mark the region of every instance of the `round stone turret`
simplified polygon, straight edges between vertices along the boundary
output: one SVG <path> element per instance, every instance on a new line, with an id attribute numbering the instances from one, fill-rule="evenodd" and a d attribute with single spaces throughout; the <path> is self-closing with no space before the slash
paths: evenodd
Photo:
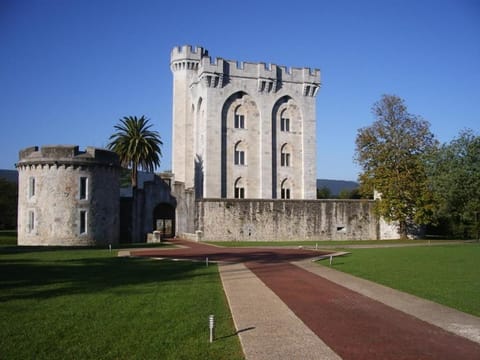
<path id="1" fill-rule="evenodd" d="M 200 62 L 203 57 L 208 57 L 208 51 L 201 47 L 197 47 L 193 48 L 189 45 L 183 45 L 185 46 L 177 47 L 173 48 L 171 55 L 171 68 L 172 72 L 183 70 L 198 70 Z"/>
<path id="2" fill-rule="evenodd" d="M 113 152 L 88 146 L 85 151 L 80 151 L 78 146 L 44 146 L 40 147 L 30 147 L 20 151 L 17 166 L 19 177 L 18 220 L 18 245 L 41 245 L 78 246 L 105 245 L 118 243 L 120 221 L 119 188 L 120 166 L 118 156 Z"/>

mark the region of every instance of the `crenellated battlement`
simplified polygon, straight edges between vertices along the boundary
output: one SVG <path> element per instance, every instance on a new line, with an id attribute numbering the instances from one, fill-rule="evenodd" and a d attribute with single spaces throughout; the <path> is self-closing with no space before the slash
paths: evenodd
<path id="1" fill-rule="evenodd" d="M 198 79 L 208 87 L 221 87 L 228 83 L 228 78 L 252 78 L 258 80 L 258 90 L 261 92 L 274 92 L 281 87 L 281 83 L 294 83 L 303 84 L 304 89 L 303 92 L 305 96 L 315 96 L 321 82 L 320 69 L 287 67 L 274 64 L 243 62 L 210 57 L 207 50 L 201 47 L 194 47 L 187 45 L 173 48 L 171 55 L 171 65 L 172 71 L 191 70 L 198 72 Z"/>
<path id="2" fill-rule="evenodd" d="M 20 150 L 19 155 L 19 162 L 17 163 L 17 167 L 24 165 L 51 164 L 52 165 L 77 165 L 81 166 L 88 165 L 105 165 L 113 167 L 120 167 L 118 154 L 108 150 L 92 147 L 87 147 L 84 151 L 80 151 L 79 146 L 67 145 L 47 145 L 40 148 L 37 146 L 30 147 Z"/>
<path id="3" fill-rule="evenodd" d="M 193 47 L 189 45 L 183 45 L 185 46 L 173 47 L 171 54 L 171 71 L 188 70 L 198 70 L 198 65 L 202 58 L 208 56 L 208 51 L 201 47 Z"/>
<path id="4" fill-rule="evenodd" d="M 276 79 L 277 81 L 303 83 L 320 83 L 320 69 L 304 68 L 300 68 L 281 66 L 274 64 L 244 62 L 240 62 L 218 58 L 213 61 L 211 57 L 207 56 L 202 58 L 199 68 L 199 75 L 203 72 L 222 74 L 230 76 L 249 77 L 271 79 Z"/>

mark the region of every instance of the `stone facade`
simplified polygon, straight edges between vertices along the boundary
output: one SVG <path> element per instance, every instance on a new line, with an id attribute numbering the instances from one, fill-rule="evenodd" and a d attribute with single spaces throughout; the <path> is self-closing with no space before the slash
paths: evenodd
<path id="1" fill-rule="evenodd" d="M 160 174 L 148 174 L 149 176 L 139 179 L 138 186 L 134 193 L 124 194 L 121 198 L 122 209 L 121 214 L 121 234 L 123 238 L 133 242 L 142 242 L 146 240 L 149 234 L 156 230 L 161 232 L 164 237 L 172 237 L 177 234 L 190 233 L 194 233 L 195 205 L 195 197 L 193 189 L 185 189 L 184 183 L 175 181 L 173 174 L 169 173 L 162 173 Z"/>
<path id="2" fill-rule="evenodd" d="M 18 228 L 18 245 L 104 245 L 117 243 L 119 238 L 119 161 L 116 153 L 87 146 L 86 151 L 80 151 L 78 146 L 44 146 L 40 147 L 31 147 L 20 151 L 17 167 L 19 175 Z"/>
<path id="3" fill-rule="evenodd" d="M 255 63 L 239 63 L 220 58 L 212 59 L 204 48 L 174 47 L 171 54 L 171 69 L 173 73 L 173 148 L 172 169 L 177 181 L 184 182 L 186 188 L 195 188 L 196 198 L 305 199 L 316 199 L 316 121 L 315 98 L 320 85 L 320 70 L 305 68 L 287 68 L 273 64 Z"/>
<path id="4" fill-rule="evenodd" d="M 196 224 L 201 233 L 201 239 L 211 241 L 261 241 L 306 240 L 364 240 L 380 238 L 379 220 L 373 212 L 374 201 L 368 200 L 291 200 L 287 201 L 279 200 L 204 199 L 196 202 Z"/>

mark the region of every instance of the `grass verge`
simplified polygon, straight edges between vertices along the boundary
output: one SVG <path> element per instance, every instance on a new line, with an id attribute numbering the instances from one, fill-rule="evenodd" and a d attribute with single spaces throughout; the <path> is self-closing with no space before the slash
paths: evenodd
<path id="1" fill-rule="evenodd" d="M 75 250 L 56 250 L 28 248 L 9 248 L 0 248 L 0 341 L 1 357 L 11 359 L 154 359 L 243 359 L 243 354 L 233 324 L 216 266 L 205 267 L 202 263 L 158 261 L 146 259 L 117 258 L 115 251 L 93 249 Z M 208 341 L 208 314 L 215 314 L 217 323 L 216 334 L 218 339 L 212 345 Z"/>
<path id="2" fill-rule="evenodd" d="M 332 266 L 338 270 L 388 286 L 474 315 L 480 316 L 480 265 L 480 244 L 473 243 L 460 245 L 390 248 L 360 249 L 349 249 L 352 255 L 335 259 Z M 328 266 L 328 260 L 319 262 Z"/>
<path id="3" fill-rule="evenodd" d="M 3 245 L 16 245 L 17 243 L 17 232 L 14 230 L 1 230 L 0 233 L 0 246 Z"/>
<path id="4" fill-rule="evenodd" d="M 327 246 L 334 246 L 340 248 L 345 245 L 391 245 L 414 244 L 423 244 L 425 245 L 435 243 L 435 244 L 445 242 L 445 240 L 358 240 L 348 241 L 344 240 L 330 241 L 298 241 L 292 240 L 294 241 L 208 241 L 205 243 L 225 247 L 265 247 L 272 246 L 270 247 L 293 246 L 305 246 L 314 247 L 318 244 L 318 247 Z"/>

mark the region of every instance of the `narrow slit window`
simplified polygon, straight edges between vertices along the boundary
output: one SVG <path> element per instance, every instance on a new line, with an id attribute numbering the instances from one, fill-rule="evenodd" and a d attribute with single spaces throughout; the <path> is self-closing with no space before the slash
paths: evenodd
<path id="1" fill-rule="evenodd" d="M 29 211 L 28 213 L 28 217 L 27 232 L 31 232 L 34 231 L 35 227 L 35 215 L 34 211 Z"/>
<path id="2" fill-rule="evenodd" d="M 86 177 L 80 177 L 80 181 L 79 198 L 80 200 L 84 200 L 88 198 L 88 178 Z"/>
<path id="3" fill-rule="evenodd" d="M 80 234 L 85 234 L 87 231 L 87 211 L 83 210 L 81 210 L 80 213 L 80 228 L 79 230 Z"/>
<path id="4" fill-rule="evenodd" d="M 36 192 L 35 185 L 35 177 L 30 177 L 29 180 L 29 196 L 30 198 L 34 196 L 35 196 L 35 190 Z"/>

